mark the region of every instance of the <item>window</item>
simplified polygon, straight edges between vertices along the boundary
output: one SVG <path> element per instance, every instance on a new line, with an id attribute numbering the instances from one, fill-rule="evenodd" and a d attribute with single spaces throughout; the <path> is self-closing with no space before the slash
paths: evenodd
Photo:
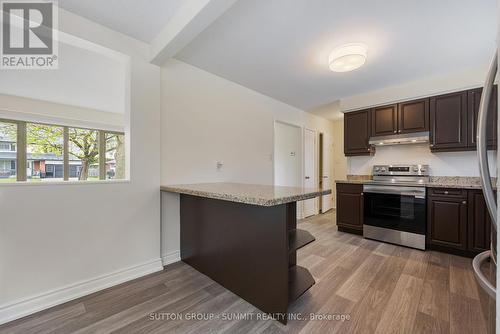
<path id="1" fill-rule="evenodd" d="M 17 152 L 12 150 L 12 146 L 17 142 L 17 124 L 12 122 L 4 121 L 0 121 L 0 183 L 4 183 L 15 182 L 17 179 L 16 163 L 17 159 Z"/>
<path id="2" fill-rule="evenodd" d="M 125 179 L 125 137 L 124 133 L 93 129 L 88 129 L 49 124 L 43 124 L 19 121 L 0 120 L 0 183 L 20 181 L 39 182 L 71 180 L 75 181 Z"/>
<path id="3" fill-rule="evenodd" d="M 63 127 L 48 125 L 31 123 L 27 123 L 26 128 L 27 158 L 27 181 L 60 181 L 64 180 L 63 169 L 64 160 L 63 151 Z M 55 172 L 56 166 L 58 166 L 58 173 Z"/>
<path id="4" fill-rule="evenodd" d="M 12 144 L 10 143 L 4 142 L 0 142 L 0 151 L 11 151 Z"/>

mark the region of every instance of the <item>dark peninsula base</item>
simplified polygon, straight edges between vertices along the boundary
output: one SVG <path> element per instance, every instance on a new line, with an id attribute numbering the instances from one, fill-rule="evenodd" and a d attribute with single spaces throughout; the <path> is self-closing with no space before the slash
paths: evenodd
<path id="1" fill-rule="evenodd" d="M 296 202 L 272 206 L 253 205 L 181 194 L 180 198 L 181 244 L 181 257 L 183 261 L 228 289 L 266 313 L 273 315 L 281 323 L 286 324 L 288 319 L 287 311 L 289 305 L 311 287 L 315 282 L 308 270 L 296 265 L 297 256 L 296 251 L 300 248 L 315 240 L 309 232 L 297 229 Z"/>

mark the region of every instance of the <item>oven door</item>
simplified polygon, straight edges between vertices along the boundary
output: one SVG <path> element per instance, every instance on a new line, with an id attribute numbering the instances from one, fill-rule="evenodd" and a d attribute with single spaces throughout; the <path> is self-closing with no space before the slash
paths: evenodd
<path id="1" fill-rule="evenodd" d="M 425 235 L 426 227 L 426 210 L 425 187 L 392 186 L 372 185 L 365 185 L 363 190 L 364 198 L 364 224 L 394 230 Z"/>

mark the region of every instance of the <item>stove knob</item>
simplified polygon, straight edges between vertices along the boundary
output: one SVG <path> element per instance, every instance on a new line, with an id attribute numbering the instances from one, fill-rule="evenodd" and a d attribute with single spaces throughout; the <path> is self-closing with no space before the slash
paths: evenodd
<path id="1" fill-rule="evenodd" d="M 421 166 L 420 171 L 421 173 L 425 173 L 427 171 L 426 168 L 422 167 Z"/>
<path id="2" fill-rule="evenodd" d="M 381 170 L 381 172 L 385 173 L 386 172 L 386 168 L 384 167 L 382 167 Z"/>
<path id="3" fill-rule="evenodd" d="M 413 168 L 413 172 L 418 172 L 419 170 L 420 169 L 416 166 L 414 167 Z"/>
<path id="4" fill-rule="evenodd" d="M 376 167 L 375 170 L 375 172 L 380 172 L 380 168 L 378 167 Z"/>

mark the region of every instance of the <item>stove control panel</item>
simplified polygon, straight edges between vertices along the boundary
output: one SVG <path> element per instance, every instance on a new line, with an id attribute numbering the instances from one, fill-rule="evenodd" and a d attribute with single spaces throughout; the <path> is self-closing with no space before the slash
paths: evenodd
<path id="1" fill-rule="evenodd" d="M 391 175 L 398 176 L 429 176 L 429 165 L 401 165 L 373 165 L 373 175 L 376 176 L 393 176 Z"/>

